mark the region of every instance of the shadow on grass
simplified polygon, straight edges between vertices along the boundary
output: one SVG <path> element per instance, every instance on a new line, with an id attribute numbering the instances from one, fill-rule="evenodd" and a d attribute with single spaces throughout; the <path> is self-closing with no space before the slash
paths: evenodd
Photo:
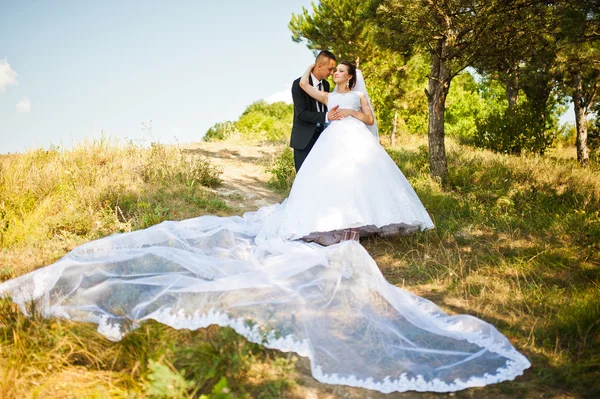
<path id="1" fill-rule="evenodd" d="M 426 147 L 415 150 L 387 150 L 410 181 L 437 226 L 434 230 L 407 236 L 365 240 L 363 244 L 376 260 L 384 275 L 392 284 L 408 287 L 453 313 L 472 314 L 495 325 L 529 355 L 535 365 L 529 373 L 538 386 L 548 385 L 556 389 L 567 389 L 578 397 L 600 397 L 600 385 L 596 382 L 600 373 L 600 199 L 592 176 L 579 182 L 566 171 L 518 158 L 450 152 L 448 158 L 450 174 L 447 186 L 443 187 L 429 177 Z"/>

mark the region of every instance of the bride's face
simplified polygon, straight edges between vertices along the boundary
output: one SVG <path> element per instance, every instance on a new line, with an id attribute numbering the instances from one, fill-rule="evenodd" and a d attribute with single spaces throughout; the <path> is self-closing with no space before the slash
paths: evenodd
<path id="1" fill-rule="evenodd" d="M 346 82 L 352 77 L 348 72 L 348 67 L 345 65 L 342 64 L 338 65 L 333 75 L 333 79 L 336 84 L 338 85 L 342 85 Z"/>

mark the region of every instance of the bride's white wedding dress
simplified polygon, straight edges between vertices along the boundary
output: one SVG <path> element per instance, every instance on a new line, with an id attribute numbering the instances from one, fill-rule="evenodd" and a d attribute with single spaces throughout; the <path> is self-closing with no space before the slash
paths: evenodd
<path id="1" fill-rule="evenodd" d="M 400 170 L 364 123 L 351 117 L 332 122 L 322 133 L 299 171 L 284 209 L 281 220 L 277 220 L 278 235 L 288 239 L 325 237 L 325 242 L 337 241 L 342 229 L 360 227 L 363 235 L 376 233 L 385 235 L 432 228 L 433 223 L 418 197 Z M 341 109 L 362 110 L 358 92 L 351 91 L 346 93 L 329 93 L 328 108 L 337 106 Z M 333 231 L 337 237 L 326 237 Z"/>
<path id="2" fill-rule="evenodd" d="M 431 221 L 413 190 L 362 122 L 349 119 L 333 123 L 324 132 L 299 172 L 288 201 L 239 216 L 226 217 L 206 216 L 175 222 L 165 222 L 141 231 L 114 235 L 80 246 L 54 264 L 0 284 L 0 295 L 10 295 L 26 314 L 31 300 L 44 316 L 97 323 L 99 332 L 112 340 L 118 340 L 149 318 L 176 328 L 198 329 L 213 324 L 230 327 L 251 341 L 283 351 L 291 351 L 310 358 L 313 376 L 321 382 L 362 387 L 385 392 L 412 390 L 446 392 L 511 380 L 531 365 L 491 324 L 467 315 L 448 316 L 432 303 L 388 283 L 371 257 L 359 243 L 350 240 L 328 247 L 295 239 L 316 232 L 328 232 L 347 227 L 369 225 L 364 231 L 373 231 L 433 227 Z M 356 101 L 349 95 L 336 94 L 330 99 L 349 106 Z"/>

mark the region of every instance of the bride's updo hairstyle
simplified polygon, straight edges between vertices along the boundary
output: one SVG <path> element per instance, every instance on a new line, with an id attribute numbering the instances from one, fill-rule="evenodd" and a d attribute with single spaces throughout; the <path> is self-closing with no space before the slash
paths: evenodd
<path id="1" fill-rule="evenodd" d="M 348 74 L 352 76 L 351 80 L 350 78 L 348 84 L 349 89 L 351 89 L 355 86 L 356 82 L 356 68 L 353 64 L 348 61 L 345 61 L 345 60 L 340 62 L 341 65 L 345 65 L 348 69 Z"/>

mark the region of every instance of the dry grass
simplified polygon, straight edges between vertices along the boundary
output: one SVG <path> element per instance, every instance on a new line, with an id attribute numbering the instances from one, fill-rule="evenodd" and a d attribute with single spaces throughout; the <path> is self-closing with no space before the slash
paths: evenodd
<path id="1" fill-rule="evenodd" d="M 593 397 L 600 394 L 600 282 L 600 173 L 579 168 L 572 158 L 559 156 L 521 158 L 496 154 L 447 142 L 450 179 L 445 188 L 429 176 L 425 137 L 400 136 L 396 147 L 387 149 L 416 189 L 437 226 L 433 231 L 388 239 L 371 239 L 363 242 L 390 282 L 432 299 L 450 313 L 469 313 L 493 323 L 532 359 L 533 368 L 515 382 L 455 394 L 459 397 L 532 397 L 543 391 L 546 397 Z M 136 230 L 168 219 L 182 219 L 207 213 L 234 214 L 219 197 L 202 187 L 218 183 L 218 170 L 197 154 L 159 145 L 146 148 L 105 140 L 82 144 L 69 151 L 55 149 L 0 157 L 0 281 L 55 261 L 78 244 L 116 232 Z M 235 397 L 287 397 L 303 391 L 293 381 L 295 359 L 247 342 L 228 329 L 212 328 L 192 332 L 174 330 L 156 323 L 147 323 L 118 343 L 110 343 L 87 324 L 25 317 L 11 302 L 0 301 L 0 398 L 48 397 L 161 397 L 151 393 L 180 381 L 188 397 L 210 392 L 224 375 Z M 277 167 L 282 173 L 290 167 L 287 157 Z"/>
<path id="2" fill-rule="evenodd" d="M 154 143 L 148 149 L 103 138 L 99 141 L 85 142 L 68 151 L 59 149 L 29 151 L 28 153 L 5 156 L 0 159 L 0 278 L 4 279 L 21 274 L 54 261 L 79 244 L 116 232 L 129 231 L 150 226 L 166 219 L 182 219 L 208 212 L 215 213 L 227 211 L 226 204 L 201 186 L 211 187 L 219 184 L 219 171 L 203 157 L 186 154 L 176 147 L 169 147 Z"/>

